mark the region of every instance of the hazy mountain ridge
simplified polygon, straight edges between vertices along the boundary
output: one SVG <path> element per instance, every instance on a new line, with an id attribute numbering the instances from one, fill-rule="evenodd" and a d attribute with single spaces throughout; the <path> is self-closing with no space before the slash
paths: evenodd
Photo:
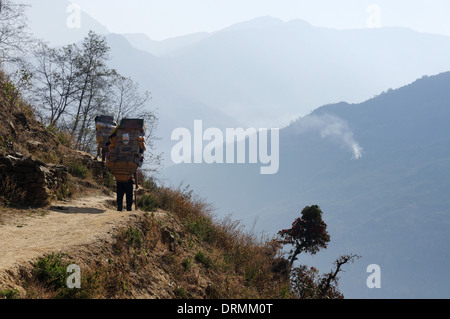
<path id="1" fill-rule="evenodd" d="M 444 73 L 437 76 L 425 77 L 399 89 L 390 91 L 360 104 L 339 103 L 322 107 L 296 121 L 280 132 L 280 172 L 274 176 L 260 176 L 254 167 L 229 165 L 203 166 L 186 165 L 169 169 L 164 173 L 176 180 L 185 180 L 217 206 L 220 214 L 233 213 L 234 218 L 242 218 L 249 226 L 255 217 L 258 227 L 273 232 L 290 224 L 304 205 L 319 204 L 323 210 L 334 242 L 326 252 L 311 260 L 324 262 L 334 254 L 350 251 L 361 254 L 364 261 L 350 271 L 361 275 L 343 280 L 350 297 L 392 297 L 396 298 L 443 297 L 448 293 L 445 285 L 440 285 L 448 275 L 445 269 L 450 260 L 445 244 L 450 240 L 447 230 L 450 225 L 450 200 L 445 192 L 450 186 L 450 129 L 447 122 L 450 114 L 450 94 L 447 88 L 450 83 L 450 73 Z M 371 263 L 378 263 L 384 271 L 383 289 L 371 291 L 365 287 L 365 268 Z M 354 160 L 340 133 L 349 133 L 362 149 L 362 158 Z M 322 138 L 321 130 L 345 123 L 348 131 L 342 130 Z M 307 124 L 315 117 L 316 126 Z M 303 256 L 302 261 L 310 261 L 311 257 Z"/>
<path id="2" fill-rule="evenodd" d="M 154 55 L 158 56 L 162 56 L 176 52 L 178 50 L 190 45 L 192 45 L 204 39 L 210 35 L 209 33 L 205 32 L 201 32 L 199 33 L 191 34 L 184 36 L 177 37 L 159 41 L 153 40 L 145 34 L 141 33 L 136 33 L 122 34 L 129 42 L 132 46 L 140 50 L 146 51 Z"/>
<path id="3" fill-rule="evenodd" d="M 195 34 L 162 41 L 147 39 L 138 47 L 128 35 L 108 35 L 117 39 L 111 42 L 113 64 L 120 72 L 138 80 L 142 89 L 152 92 L 152 108 L 157 108 L 161 120 L 158 135 L 163 139 L 158 145 L 166 154 L 170 154 L 170 135 L 175 128 L 182 127 L 192 128 L 194 119 L 202 119 L 206 125 L 219 128 L 230 127 L 284 127 L 293 119 L 307 114 L 322 105 L 339 101 L 359 103 L 385 90 L 400 87 L 424 75 L 433 75 L 450 69 L 450 37 L 420 33 L 404 28 L 359 29 L 355 30 L 336 30 L 314 26 L 303 20 L 282 21 L 271 17 L 263 17 L 234 25 L 215 32 Z M 63 24 L 69 15 L 66 11 L 69 2 L 58 2 L 56 6 L 49 0 L 38 8 L 42 11 L 50 5 L 52 14 L 59 19 L 44 19 L 42 14 L 33 15 L 40 27 L 37 33 L 51 38 L 58 37 L 70 42 L 73 34 L 82 35 L 86 28 L 93 28 L 101 33 L 108 32 L 99 24 L 91 24 L 83 12 L 81 29 L 69 29 Z M 143 50 L 147 40 L 154 44 L 159 43 L 159 53 Z M 42 30 L 61 30 L 61 35 Z M 166 157 L 167 165 L 171 165 L 170 158 Z M 162 51 L 171 53 L 158 56 Z"/>
<path id="4" fill-rule="evenodd" d="M 160 63 L 168 65 L 175 75 L 170 82 L 177 92 L 195 97 L 199 101 L 215 109 L 226 110 L 227 114 L 248 125 L 272 122 L 274 124 L 288 123 L 289 119 L 306 114 L 313 109 L 327 103 L 338 101 L 360 102 L 384 90 L 399 87 L 424 75 L 433 75 L 450 69 L 446 56 L 450 49 L 450 37 L 421 34 L 407 29 L 397 28 L 389 28 L 376 30 L 335 30 L 313 27 L 300 20 L 261 26 L 261 21 L 257 19 L 243 24 L 248 27 L 228 28 L 215 33 L 199 42 L 162 59 Z M 429 49 L 435 53 L 431 61 Z M 250 28 L 253 23 L 258 27 Z M 195 77 L 196 81 L 190 81 Z"/>
<path id="5" fill-rule="evenodd" d="M 92 30 L 100 34 L 108 34 L 109 32 L 107 28 L 81 9 L 81 8 L 69 1 L 51 0 L 27 0 L 23 3 L 30 5 L 27 11 L 29 22 L 29 28 L 36 37 L 50 43 L 53 46 L 61 46 L 80 41 L 85 37 L 90 30 Z"/>

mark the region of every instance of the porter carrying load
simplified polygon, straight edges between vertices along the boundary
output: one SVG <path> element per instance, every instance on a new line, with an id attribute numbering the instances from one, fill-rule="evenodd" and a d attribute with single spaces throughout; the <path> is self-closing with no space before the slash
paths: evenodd
<path id="1" fill-rule="evenodd" d="M 142 166 L 144 153 L 146 149 L 145 142 L 145 123 L 143 119 L 123 119 L 118 127 L 114 130 L 109 138 L 109 151 L 106 155 L 106 165 L 111 171 L 117 182 L 127 182 L 133 174 L 137 171 L 138 167 Z"/>
<path id="2" fill-rule="evenodd" d="M 112 133 L 117 125 L 114 121 L 114 118 L 111 116 L 100 115 L 95 118 L 96 128 L 97 153 L 97 159 L 101 153 L 102 161 L 105 161 L 108 149 L 107 145 L 109 141 L 109 138 Z"/>

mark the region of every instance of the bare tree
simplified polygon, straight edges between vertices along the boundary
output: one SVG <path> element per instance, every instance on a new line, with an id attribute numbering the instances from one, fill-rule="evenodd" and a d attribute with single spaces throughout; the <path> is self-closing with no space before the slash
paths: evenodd
<path id="1" fill-rule="evenodd" d="M 342 267 L 346 264 L 354 261 L 361 257 L 354 254 L 342 255 L 334 261 L 335 268 L 331 271 L 320 276 L 318 269 L 314 267 L 309 268 L 305 265 L 301 265 L 292 269 L 290 275 L 292 292 L 301 299 L 340 299 L 344 297 L 338 289 L 338 285 L 339 279 L 338 275 L 343 271 Z"/>
<path id="2" fill-rule="evenodd" d="M 337 289 L 338 282 L 339 278 L 338 279 L 338 274 L 343 271 L 342 266 L 350 262 L 352 263 L 361 256 L 354 254 L 348 255 L 343 255 L 338 258 L 334 263 L 335 269 L 328 273 L 323 275 L 321 280 L 318 285 L 319 297 L 322 298 L 331 298 L 339 293 Z"/>
<path id="3" fill-rule="evenodd" d="M 48 125 L 56 127 L 60 119 L 67 112 L 69 107 L 77 100 L 76 96 L 77 90 L 76 83 L 77 71 L 75 63 L 76 59 L 79 54 L 79 49 L 74 45 L 69 45 L 60 49 L 56 49 L 50 48 L 46 43 L 40 43 L 34 54 L 36 66 L 34 69 L 34 79 L 38 82 L 33 91 L 35 102 L 44 110 L 48 113 Z"/>
<path id="4" fill-rule="evenodd" d="M 109 59 L 108 55 L 110 50 L 105 38 L 91 31 L 82 43 L 81 53 L 76 60 L 77 69 L 78 105 L 74 117 L 71 134 L 76 137 L 77 143 L 81 140 L 86 124 L 88 114 L 92 109 L 92 103 L 95 99 L 95 95 L 99 92 L 102 83 L 107 83 L 102 80 L 109 75 L 110 71 L 105 62 Z"/>
<path id="5" fill-rule="evenodd" d="M 145 120 L 146 126 L 146 144 L 148 149 L 153 151 L 148 153 L 145 158 L 145 162 L 149 170 L 154 170 L 161 165 L 161 154 L 154 153 L 154 141 L 156 140 L 155 133 L 158 123 L 158 119 L 155 110 L 149 110 L 149 104 L 151 97 L 150 92 L 141 90 L 138 83 L 134 82 L 131 78 L 123 76 L 114 71 L 111 82 L 110 93 L 110 112 L 115 118 L 118 124 L 122 118 L 141 118 Z"/>
<path id="6" fill-rule="evenodd" d="M 110 85 L 108 72 L 98 76 L 90 77 L 87 87 L 84 103 L 81 104 L 81 108 L 79 114 L 80 119 L 79 124 L 79 128 L 76 134 L 76 144 L 78 148 L 86 152 L 89 145 L 82 141 L 87 141 L 90 134 L 94 132 L 92 129 L 95 116 L 100 113 L 107 107 L 109 98 L 108 97 L 108 88 Z"/>
<path id="7" fill-rule="evenodd" d="M 146 123 L 146 139 L 147 149 L 154 150 L 155 133 L 158 121 L 155 111 L 149 110 L 150 93 L 141 91 L 138 84 L 131 79 L 122 75 L 107 66 L 110 48 L 107 43 L 105 37 L 98 35 L 91 31 L 80 45 L 72 44 L 59 49 L 54 49 L 41 43 L 35 53 L 36 62 L 34 72 L 36 82 L 34 93 L 37 103 L 44 112 L 49 125 L 63 129 L 72 136 L 76 149 L 89 152 L 95 148 L 95 117 L 104 114 L 113 115 L 118 122 L 123 118 L 143 118 Z M 156 167 L 160 167 L 161 155 L 149 151 L 149 156 L 145 156 L 145 163 Z"/>
<path id="8" fill-rule="evenodd" d="M 10 0 L 0 0 L 0 64 L 7 62 L 20 62 L 24 54 L 27 50 L 30 39 L 30 35 L 27 31 L 27 26 L 28 22 L 25 13 L 27 5 L 14 2 Z"/>
<path id="9" fill-rule="evenodd" d="M 114 116 L 117 122 L 121 119 L 124 118 L 136 115 L 143 110 L 151 98 L 149 92 L 140 93 L 139 84 L 135 82 L 131 79 L 114 72 L 111 87 L 111 97 L 114 109 Z"/>
<path id="10" fill-rule="evenodd" d="M 46 43 L 39 43 L 34 53 L 35 65 L 33 72 L 35 85 L 33 92 L 35 101 L 45 113 L 44 117 L 49 125 L 61 128 L 71 134 L 78 148 L 85 151 L 88 139 L 86 135 L 91 131 L 91 125 L 96 113 L 104 106 L 107 94 L 109 90 L 112 71 L 106 65 L 109 49 L 105 39 L 91 31 L 81 45 L 71 44 L 59 49 L 50 48 Z"/>

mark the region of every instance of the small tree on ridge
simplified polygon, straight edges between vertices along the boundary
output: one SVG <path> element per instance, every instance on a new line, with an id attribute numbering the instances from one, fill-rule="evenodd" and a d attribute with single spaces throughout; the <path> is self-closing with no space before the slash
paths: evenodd
<path id="1" fill-rule="evenodd" d="M 302 216 L 296 219 L 293 223 L 291 229 L 283 229 L 278 233 L 281 238 L 280 244 L 289 244 L 293 246 L 293 248 L 290 252 L 289 257 L 289 263 L 291 269 L 294 262 L 299 254 L 303 252 L 309 253 L 313 255 L 317 253 L 322 248 L 327 248 L 327 245 L 330 241 L 330 237 L 326 229 L 327 227 L 326 223 L 322 220 L 322 212 L 318 205 L 312 205 L 314 206 L 305 207 L 302 211 Z"/>

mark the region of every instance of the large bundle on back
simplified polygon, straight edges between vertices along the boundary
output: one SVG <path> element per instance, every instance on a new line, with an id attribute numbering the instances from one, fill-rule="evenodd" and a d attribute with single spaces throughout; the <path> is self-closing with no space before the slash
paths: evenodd
<path id="1" fill-rule="evenodd" d="M 100 148 L 108 146 L 106 144 L 109 142 L 109 138 L 112 133 L 116 127 L 116 123 L 114 123 L 114 118 L 111 116 L 100 115 L 102 116 L 98 116 L 95 118 L 96 126 L 96 139 L 97 143 Z"/>
<path id="2" fill-rule="evenodd" d="M 95 118 L 96 128 L 97 156 L 102 155 L 102 160 L 105 160 L 105 155 L 107 151 L 107 145 L 109 141 L 109 137 L 117 126 L 112 116 L 101 115 Z"/>
<path id="3" fill-rule="evenodd" d="M 109 152 L 106 158 L 106 164 L 110 169 L 116 180 L 120 182 L 126 182 L 136 172 L 137 168 L 142 165 L 144 153 L 146 149 L 145 142 L 145 122 L 141 119 L 123 119 L 120 124 L 110 137 Z"/>

